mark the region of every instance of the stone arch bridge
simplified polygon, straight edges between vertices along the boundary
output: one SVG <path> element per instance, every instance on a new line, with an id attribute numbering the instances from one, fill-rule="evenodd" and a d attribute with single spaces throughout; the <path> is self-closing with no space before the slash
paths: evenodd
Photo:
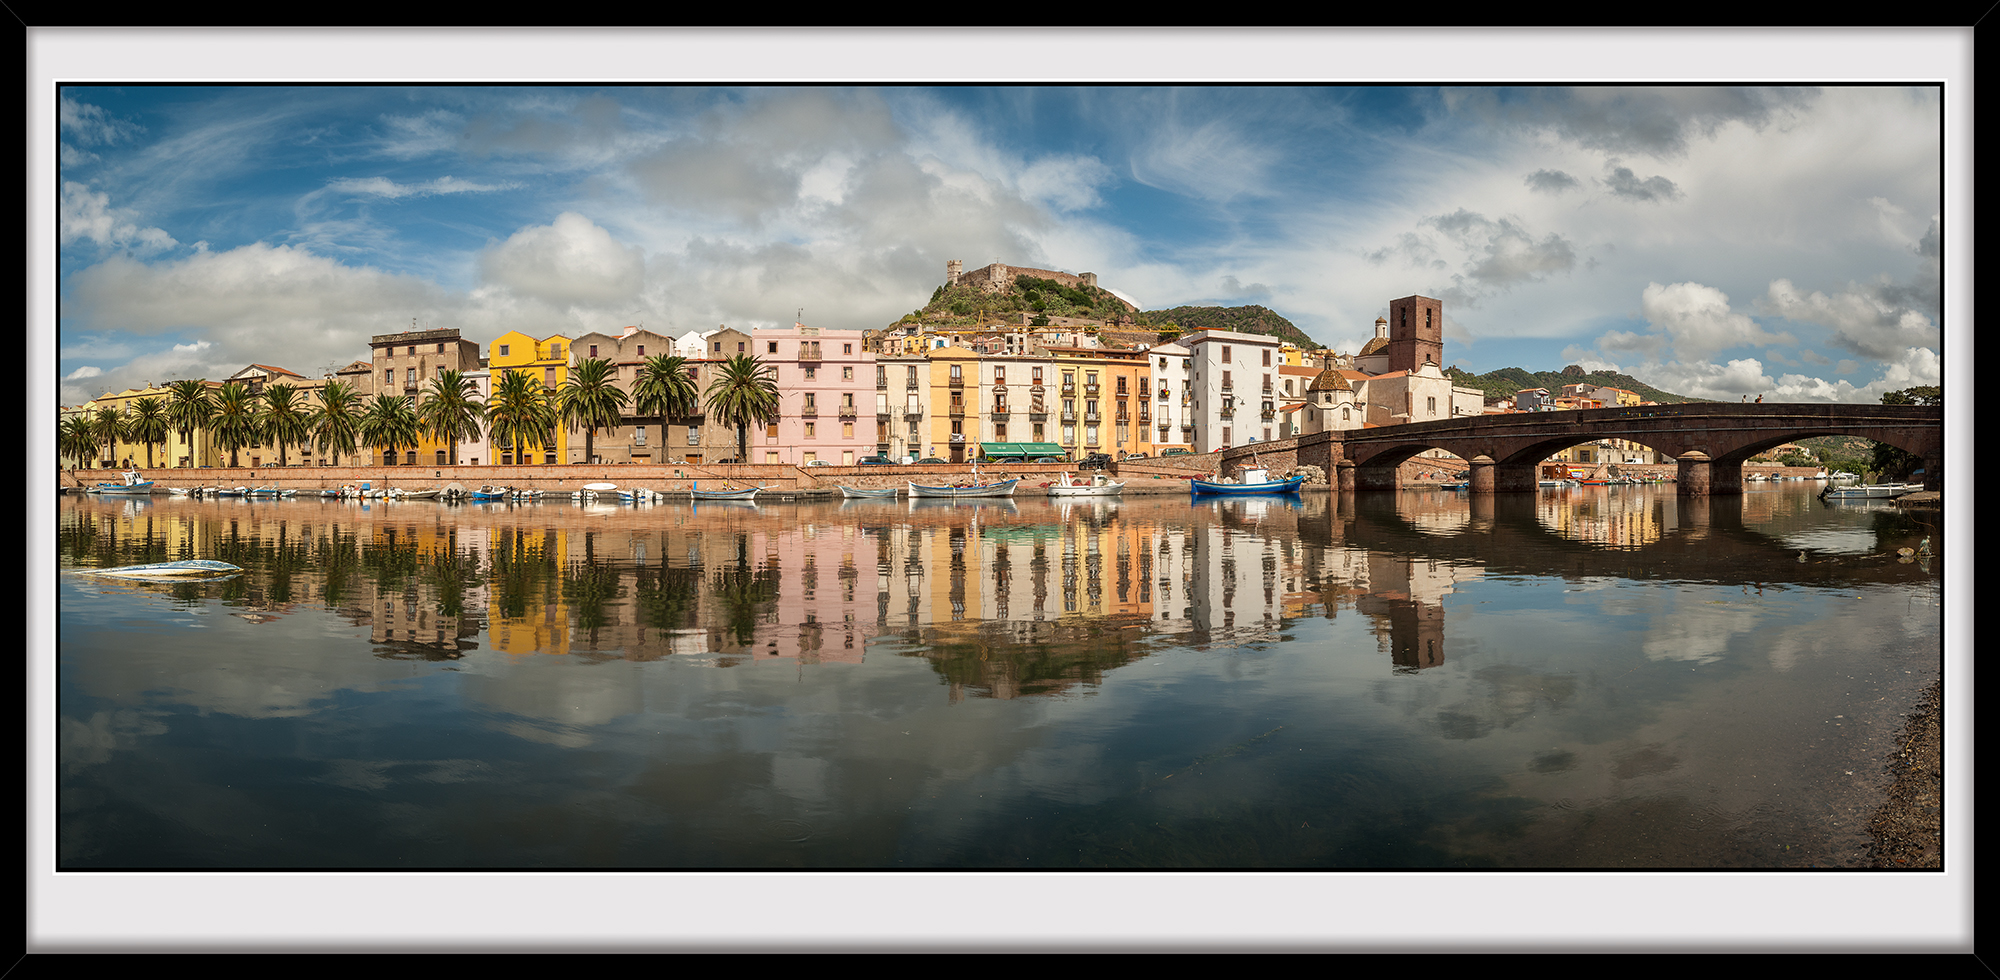
<path id="1" fill-rule="evenodd" d="M 1943 489 L 1943 408 L 1935 407 L 1835 404 L 1689 404 L 1476 416 L 1316 434 L 1223 450 L 1220 470 L 1234 475 L 1260 454 L 1267 463 L 1290 456 L 1298 463 L 1316 465 L 1329 474 L 1339 490 L 1391 490 L 1399 488 L 1398 465 L 1428 449 L 1441 449 L 1469 462 L 1471 490 L 1476 493 L 1533 490 L 1538 486 L 1538 464 L 1563 449 L 1613 439 L 1632 441 L 1673 457 L 1678 464 L 1677 492 L 1685 497 L 1742 493 L 1742 463 L 1784 443 L 1820 436 L 1858 436 L 1895 446 L 1922 458 L 1926 489 Z"/>

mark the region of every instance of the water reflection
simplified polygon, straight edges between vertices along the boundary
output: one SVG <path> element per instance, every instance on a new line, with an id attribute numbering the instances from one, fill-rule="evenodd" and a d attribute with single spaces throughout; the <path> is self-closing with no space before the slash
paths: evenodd
<path id="1" fill-rule="evenodd" d="M 65 576 L 62 635 L 66 787 L 74 799 L 123 800 L 77 810 L 66 855 L 80 866 L 172 863 L 116 826 L 158 826 L 158 750 L 199 727 L 212 753 L 174 759 L 188 792 L 226 783 L 243 758 L 303 774 L 277 807 L 371 804 L 323 797 L 329 786 L 393 797 L 397 806 L 516 810 L 552 793 L 602 802 L 593 831 L 622 836 L 666 820 L 709 828 L 695 838 L 597 858 L 530 834 L 493 853 L 422 851 L 434 862 L 664 863 L 1012 866 L 1030 853 L 1051 861 L 1054 836 L 980 836 L 1020 809 L 1059 798 L 1077 854 L 1114 866 L 1225 865 L 1250 852 L 1260 867 L 1590 863 L 1561 847 L 1598 833 L 1583 817 L 1666 791 L 1677 808 L 1721 807 L 1727 843 L 1691 834 L 1656 857 L 1664 865 L 1766 866 L 1770 855 L 1741 850 L 1764 795 L 1735 785 L 1761 738 L 1796 749 L 1780 781 L 1796 800 L 1821 799 L 1806 770 L 1857 746 L 1824 738 L 1818 724 L 1891 726 L 1901 689 L 1936 677 L 1936 581 L 1943 535 L 1894 509 L 1832 508 L 1803 492 L 1685 501 L 1652 487 L 1538 495 L 1380 494 L 1294 498 L 816 502 L 737 506 L 186 501 L 65 499 L 57 533 L 66 569 L 214 556 L 246 568 L 230 582 L 150 584 Z M 1386 853 L 1353 836 L 1299 838 L 1284 821 L 1359 829 L 1382 806 L 1402 807 Z M 379 832 L 309 852 L 331 866 L 369 865 L 406 847 Z M 200 818 L 174 815 L 186 861 L 221 865 Z M 230 719 L 307 726 L 239 744 L 221 730 Z M 398 796 L 430 779 L 460 787 L 450 803 Z M 445 769 L 405 767 L 429 745 L 459 746 Z M 1717 724 L 1714 711 L 1758 704 L 1757 724 Z M 376 741 L 405 746 L 395 762 L 369 757 Z M 729 829 L 753 812 L 778 834 Z M 301 740 L 321 746 L 302 755 L 268 754 Z M 290 861 L 278 844 L 247 860 Z"/>

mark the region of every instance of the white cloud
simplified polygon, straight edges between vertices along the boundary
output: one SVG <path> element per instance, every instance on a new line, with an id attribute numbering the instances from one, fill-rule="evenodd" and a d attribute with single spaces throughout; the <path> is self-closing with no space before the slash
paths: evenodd
<path id="1" fill-rule="evenodd" d="M 103 373 L 100 368 L 92 366 L 82 366 L 64 376 L 64 380 L 76 380 L 97 377 Z"/>
<path id="2" fill-rule="evenodd" d="M 127 210 L 110 208 L 108 195 L 91 191 L 87 185 L 65 181 L 59 206 L 59 233 L 61 243 L 65 245 L 80 241 L 89 241 L 102 246 L 130 249 L 141 252 L 155 252 L 178 244 L 173 237 L 159 228 L 140 226 Z"/>
<path id="3" fill-rule="evenodd" d="M 398 183 L 386 177 L 342 178 L 328 182 L 326 190 L 333 192 L 391 198 L 463 193 L 483 193 L 516 189 L 519 185 L 513 182 L 482 184 L 462 180 L 448 175 L 435 180 L 410 184 Z"/>
<path id="4" fill-rule="evenodd" d="M 545 301 L 561 306 L 628 302 L 637 297 L 645 282 L 645 262 L 642 249 L 615 241 L 609 232 L 577 212 L 564 212 L 550 225 L 525 228 L 479 255 L 481 279 L 523 297 Z"/>
<path id="5" fill-rule="evenodd" d="M 1832 295 L 1816 291 L 1807 293 L 1795 287 L 1789 279 L 1773 280 L 1758 307 L 1769 314 L 1831 327 L 1836 331 L 1831 342 L 1849 352 L 1876 359 L 1889 358 L 1914 345 L 1937 345 L 1942 333 L 1926 314 L 1890 301 L 1882 286 L 1849 284 L 1848 288 Z"/>
<path id="6" fill-rule="evenodd" d="M 1652 282 L 1642 291 L 1641 310 L 1653 330 L 1668 340 L 1680 360 L 1696 360 L 1733 347 L 1752 345 L 1795 344 L 1795 339 L 1789 334 L 1767 332 L 1749 316 L 1731 311 L 1728 295 L 1715 288 L 1690 281 L 1668 285 Z"/>

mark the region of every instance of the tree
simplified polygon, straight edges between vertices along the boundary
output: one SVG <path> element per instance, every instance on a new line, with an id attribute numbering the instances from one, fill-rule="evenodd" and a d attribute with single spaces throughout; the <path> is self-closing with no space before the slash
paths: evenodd
<path id="1" fill-rule="evenodd" d="M 86 414 L 63 419 L 59 424 L 58 437 L 59 456 L 86 465 L 94 453 L 97 443 L 90 417 Z"/>
<path id="2" fill-rule="evenodd" d="M 102 446 L 115 460 L 116 452 L 116 442 L 126 437 L 127 420 L 121 408 L 107 406 L 98 408 L 91 416 L 91 433 L 93 437 L 92 449 Z"/>
<path id="3" fill-rule="evenodd" d="M 529 461 L 524 450 L 531 445 L 539 448 L 548 444 L 548 435 L 558 419 L 540 382 L 523 371 L 508 371 L 502 375 L 488 402 L 486 414 L 489 435 L 501 448 L 512 447 L 517 450 L 517 460 L 524 464 Z"/>
<path id="4" fill-rule="evenodd" d="M 383 453 L 385 465 L 393 465 L 395 456 L 408 449 L 414 449 L 419 441 L 421 428 L 415 410 L 404 396 L 379 393 L 367 406 L 360 418 L 357 427 L 361 441 L 373 451 Z"/>
<path id="5" fill-rule="evenodd" d="M 607 360 L 588 357 L 571 367 L 558 392 L 556 400 L 559 416 L 568 429 L 583 428 L 586 436 L 585 462 L 595 462 L 594 435 L 599 428 L 615 430 L 622 419 L 623 408 L 630 401 L 627 393 L 616 387 L 616 367 Z"/>
<path id="6" fill-rule="evenodd" d="M 332 453 L 334 465 L 339 465 L 342 453 L 353 455 L 359 443 L 359 394 L 350 382 L 330 381 L 319 390 L 319 407 L 313 410 L 308 418 L 309 430 L 317 448 Z"/>
<path id="7" fill-rule="evenodd" d="M 307 415 L 292 386 L 280 383 L 269 385 L 264 389 L 260 422 L 266 435 L 273 440 L 280 452 L 279 466 L 288 466 L 287 445 L 303 443 L 310 437 L 310 424 Z"/>
<path id="8" fill-rule="evenodd" d="M 458 445 L 460 441 L 477 439 L 481 431 L 480 425 L 487 407 L 479 400 L 477 383 L 456 370 L 444 370 L 434 377 L 426 392 L 418 413 L 424 434 L 450 445 L 450 463 L 458 465 Z"/>
<path id="9" fill-rule="evenodd" d="M 754 355 L 739 354 L 724 362 L 717 378 L 710 383 L 705 396 L 710 411 L 722 423 L 736 428 L 738 435 L 738 461 L 747 462 L 748 427 L 753 424 L 768 424 L 777 421 L 781 403 L 776 384 L 765 365 Z"/>
<path id="10" fill-rule="evenodd" d="M 137 399 L 133 404 L 127 432 L 130 438 L 145 445 L 147 469 L 151 469 L 154 465 L 153 446 L 157 443 L 164 443 L 171 429 L 165 402 L 159 398 L 150 396 Z"/>
<path id="11" fill-rule="evenodd" d="M 199 465 L 194 444 L 195 433 L 207 428 L 215 413 L 215 405 L 206 379 L 192 379 L 173 382 L 168 386 L 169 400 L 167 411 L 170 422 L 181 435 L 189 450 L 188 462 L 190 466 Z"/>
<path id="12" fill-rule="evenodd" d="M 1876 442 L 1869 465 L 1881 480 L 1903 480 L 1924 465 L 1922 458 L 1892 445 Z M 1942 386 L 1917 386 L 1883 393 L 1881 400 L 1884 405 L 1943 406 Z"/>
<path id="13" fill-rule="evenodd" d="M 216 394 L 215 409 L 211 424 L 217 446 L 230 453 L 230 465 L 233 469 L 239 465 L 238 452 L 241 448 L 259 443 L 262 434 L 256 409 L 257 401 L 246 385 L 239 382 L 229 382 Z"/>
<path id="14" fill-rule="evenodd" d="M 695 414 L 699 406 L 701 393 L 694 379 L 689 376 L 689 365 L 686 358 L 674 355 L 657 355 L 644 361 L 634 385 L 634 407 L 637 414 L 655 416 L 660 419 L 663 447 L 668 420 L 676 418 L 686 418 Z"/>

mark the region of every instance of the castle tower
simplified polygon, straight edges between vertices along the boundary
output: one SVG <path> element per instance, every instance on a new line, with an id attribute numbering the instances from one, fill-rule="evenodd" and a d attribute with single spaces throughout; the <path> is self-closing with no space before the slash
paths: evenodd
<path id="1" fill-rule="evenodd" d="M 1412 371 L 1428 363 L 1442 368 L 1442 304 L 1440 300 L 1417 295 L 1391 300 L 1389 320 L 1388 371 Z"/>
<path id="2" fill-rule="evenodd" d="M 956 285 L 963 273 L 963 265 L 962 260 L 953 259 L 947 261 L 947 278 L 945 284 L 947 286 Z"/>

